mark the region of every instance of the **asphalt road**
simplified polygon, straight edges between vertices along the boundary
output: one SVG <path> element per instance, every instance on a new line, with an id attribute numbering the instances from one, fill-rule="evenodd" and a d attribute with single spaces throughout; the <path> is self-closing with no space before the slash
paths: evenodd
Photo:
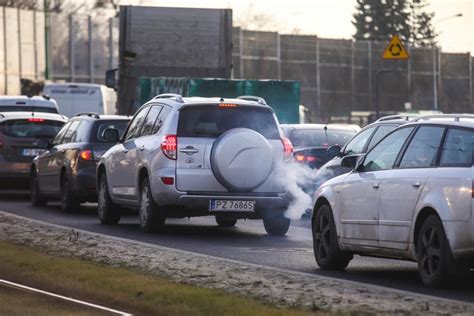
<path id="1" fill-rule="evenodd" d="M 313 257 L 311 231 L 309 221 L 301 221 L 293 223 L 286 237 L 273 237 L 266 235 L 261 221 L 239 221 L 236 228 L 218 228 L 213 217 L 185 219 L 169 219 L 163 232 L 156 234 L 145 234 L 140 231 L 137 216 L 132 213 L 123 216 L 118 226 L 105 226 L 100 224 L 96 215 L 95 204 L 84 205 L 79 212 L 65 213 L 60 210 L 58 203 L 50 202 L 47 207 L 33 208 L 27 197 L 18 195 L 0 196 L 0 210 L 42 221 L 84 230 L 153 244 L 247 262 L 292 270 L 329 276 L 418 293 L 474 303 L 474 272 L 447 289 L 432 289 L 424 287 L 418 277 L 416 263 L 402 261 L 355 256 L 346 270 L 341 272 L 323 271 L 318 268 Z"/>

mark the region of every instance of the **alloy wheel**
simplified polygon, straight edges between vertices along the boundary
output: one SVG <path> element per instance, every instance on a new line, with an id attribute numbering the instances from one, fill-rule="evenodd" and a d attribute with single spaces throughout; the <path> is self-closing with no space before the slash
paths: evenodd
<path id="1" fill-rule="evenodd" d="M 140 219 L 142 223 L 146 223 L 148 218 L 149 209 L 150 203 L 150 198 L 149 191 L 147 186 L 145 186 L 142 191 L 140 206 Z"/>
<path id="2" fill-rule="evenodd" d="M 318 250 L 319 256 L 321 259 L 325 259 L 327 257 L 330 250 L 331 237 L 331 233 L 330 224 L 328 218 L 324 215 L 319 218 L 319 222 L 316 227 L 314 237 L 316 245 L 316 249 Z"/>
<path id="3" fill-rule="evenodd" d="M 436 274 L 440 266 L 441 254 L 441 248 L 440 237 L 438 232 L 435 227 L 430 227 L 424 231 L 422 237 L 422 248 L 420 249 L 421 253 L 421 267 L 423 271 L 427 276 L 432 277 Z"/>

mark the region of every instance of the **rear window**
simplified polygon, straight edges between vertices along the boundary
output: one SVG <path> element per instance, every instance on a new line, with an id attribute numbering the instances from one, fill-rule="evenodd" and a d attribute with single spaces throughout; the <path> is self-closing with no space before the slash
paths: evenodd
<path id="1" fill-rule="evenodd" d="M 208 106 L 200 106 L 184 108 L 180 113 L 178 128 L 178 137 L 209 137 L 214 138 L 219 136 L 228 130 L 235 128 L 247 128 L 256 131 L 268 139 L 280 139 L 278 128 L 272 111 L 267 108 L 249 107 L 242 106 L 232 107 L 219 107 L 216 105 L 210 105 Z"/>
<path id="2" fill-rule="evenodd" d="M 0 106 L 0 112 L 16 112 L 20 111 L 29 112 L 33 112 L 54 113 L 58 113 L 57 109 L 54 107 L 45 107 L 37 106 L 33 107 L 33 106 L 12 105 L 10 105 L 12 106 L 6 105 L 8 106 Z"/>
<path id="3" fill-rule="evenodd" d="M 296 147 L 304 147 L 327 146 L 338 145 L 342 146 L 353 137 L 356 133 L 352 131 L 327 130 L 327 137 L 324 130 L 308 129 L 299 129 L 293 131 L 289 137 L 292 144 Z"/>
<path id="4" fill-rule="evenodd" d="M 94 125 L 93 130 L 91 134 L 91 142 L 108 142 L 103 138 L 103 134 L 106 128 L 111 128 L 119 130 L 119 134 L 121 137 L 123 133 L 127 126 L 129 122 L 130 121 L 124 120 L 104 120 L 102 121 L 97 121 Z"/>
<path id="5" fill-rule="evenodd" d="M 64 122 L 48 120 L 44 120 L 39 118 L 31 118 L 29 119 L 21 119 L 11 120 L 3 122 L 2 127 L 3 134 L 10 137 L 23 138 L 53 138 L 57 134 L 64 124 Z"/>

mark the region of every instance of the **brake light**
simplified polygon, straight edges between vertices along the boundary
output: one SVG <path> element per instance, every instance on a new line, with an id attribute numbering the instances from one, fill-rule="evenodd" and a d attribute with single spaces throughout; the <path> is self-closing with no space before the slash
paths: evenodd
<path id="1" fill-rule="evenodd" d="M 239 106 L 237 104 L 229 103 L 221 103 L 220 102 L 219 107 L 229 108 L 230 107 L 235 107 Z"/>
<path id="2" fill-rule="evenodd" d="M 28 122 L 44 122 L 45 120 L 41 118 L 30 118 L 29 117 Z"/>
<path id="3" fill-rule="evenodd" d="M 288 138 L 283 138 L 281 139 L 284 147 L 284 156 L 286 161 L 290 160 L 292 156 L 293 152 L 293 146 L 291 142 Z"/>
<path id="4" fill-rule="evenodd" d="M 177 158 L 177 136 L 175 135 L 165 135 L 163 138 L 161 145 L 162 153 L 163 151 L 164 155 L 170 159 L 176 160 Z"/>
<path id="5" fill-rule="evenodd" d="M 303 154 L 298 154 L 298 153 L 294 155 L 295 160 L 299 162 L 305 162 L 303 161 L 309 162 L 313 162 L 320 159 L 314 156 L 307 156 Z"/>
<path id="6" fill-rule="evenodd" d="M 94 160 L 94 156 L 92 151 L 90 150 L 85 150 L 81 151 L 79 155 L 80 155 L 81 159 L 85 160 L 86 161 L 90 161 Z"/>
<path id="7" fill-rule="evenodd" d="M 304 161 L 306 157 L 305 156 L 300 154 L 296 154 L 295 157 L 296 160 L 300 162 Z"/>

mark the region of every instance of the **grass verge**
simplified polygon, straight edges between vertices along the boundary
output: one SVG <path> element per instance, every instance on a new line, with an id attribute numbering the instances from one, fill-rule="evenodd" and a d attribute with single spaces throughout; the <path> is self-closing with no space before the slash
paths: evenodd
<path id="1" fill-rule="evenodd" d="M 138 315 L 307 315 L 314 314 L 307 311 L 292 309 L 280 309 L 260 301 L 218 291 L 175 283 L 160 277 L 122 268 L 114 268 L 101 264 L 77 259 L 54 256 L 45 254 L 36 249 L 17 245 L 0 240 L 0 278 L 10 281 L 33 287 L 131 313 Z M 4 304 L 0 304 L 0 314 L 6 314 L 2 310 Z"/>

